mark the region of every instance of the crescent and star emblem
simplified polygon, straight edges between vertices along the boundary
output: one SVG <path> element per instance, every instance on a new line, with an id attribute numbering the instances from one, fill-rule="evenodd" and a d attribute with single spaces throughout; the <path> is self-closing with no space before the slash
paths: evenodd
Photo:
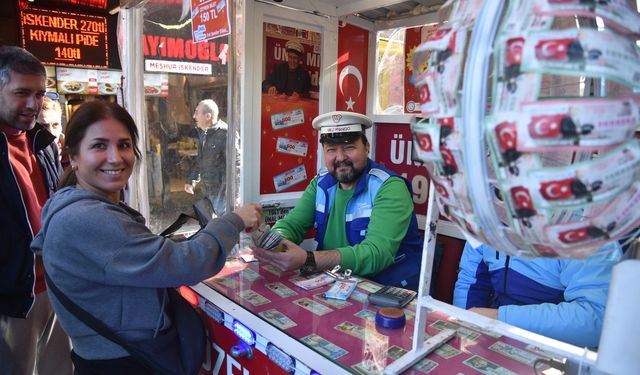
<path id="1" fill-rule="evenodd" d="M 353 75 L 357 79 L 358 83 L 358 93 L 356 96 L 357 99 L 360 95 L 363 87 L 363 80 L 362 75 L 358 68 L 353 65 L 347 65 L 340 71 L 338 84 L 341 94 L 344 96 L 343 84 L 345 79 L 349 75 Z M 345 103 L 347 104 L 347 110 L 354 110 L 353 105 L 354 107 L 355 101 L 350 97 Z"/>

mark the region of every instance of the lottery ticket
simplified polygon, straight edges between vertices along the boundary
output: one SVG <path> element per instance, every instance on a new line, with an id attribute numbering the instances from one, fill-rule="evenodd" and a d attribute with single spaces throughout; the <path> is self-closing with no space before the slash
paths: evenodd
<path id="1" fill-rule="evenodd" d="M 304 123 L 304 111 L 301 109 L 296 109 L 288 111 L 279 113 L 271 114 L 271 122 L 273 130 L 277 130 L 297 125 Z"/>
<path id="2" fill-rule="evenodd" d="M 297 300 L 293 301 L 293 303 L 311 312 L 316 315 L 321 316 L 334 311 L 334 310 L 326 306 L 312 300 L 308 298 L 302 298 Z"/>
<path id="3" fill-rule="evenodd" d="M 295 155 L 305 157 L 307 153 L 308 149 L 308 142 L 300 141 L 282 137 L 278 137 L 276 144 L 276 151 L 282 153 Z"/>
<path id="4" fill-rule="evenodd" d="M 322 273 L 310 278 L 300 277 L 294 277 L 289 280 L 297 286 L 302 288 L 306 290 L 310 290 L 314 289 L 330 284 L 336 280 L 334 278 L 326 274 Z"/>
<path id="5" fill-rule="evenodd" d="M 357 283 L 355 282 L 345 281 L 341 280 L 337 280 L 330 288 L 325 294 L 326 297 L 332 299 L 345 300 L 349 297 L 356 287 Z"/>
<path id="6" fill-rule="evenodd" d="M 284 330 L 298 325 L 288 317 L 275 309 L 270 309 L 257 313 L 262 317 L 279 328 Z"/>
<path id="7" fill-rule="evenodd" d="M 273 180 L 276 192 L 279 192 L 306 180 L 307 176 L 304 164 L 303 164 L 277 175 L 273 177 Z"/>
<path id="8" fill-rule="evenodd" d="M 312 347 L 317 351 L 333 359 L 339 358 L 347 354 L 349 352 L 344 349 L 332 343 L 327 340 L 316 334 L 312 334 L 302 338 L 301 341 L 306 344 Z"/>

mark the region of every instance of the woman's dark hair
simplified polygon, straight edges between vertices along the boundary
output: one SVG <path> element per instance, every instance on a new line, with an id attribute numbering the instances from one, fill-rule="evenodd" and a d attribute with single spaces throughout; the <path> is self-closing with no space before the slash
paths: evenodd
<path id="1" fill-rule="evenodd" d="M 102 100 L 95 100 L 93 101 L 85 102 L 78 107 L 72 115 L 65 129 L 65 146 L 63 154 L 69 156 L 74 156 L 78 155 L 80 145 L 86 134 L 88 128 L 99 121 L 112 118 L 124 125 L 127 129 L 131 137 L 137 161 L 141 159 L 141 154 L 138 144 L 138 133 L 137 126 L 127 110 L 117 104 Z M 57 187 L 61 188 L 76 184 L 77 180 L 75 173 L 69 165 L 64 172 Z"/>

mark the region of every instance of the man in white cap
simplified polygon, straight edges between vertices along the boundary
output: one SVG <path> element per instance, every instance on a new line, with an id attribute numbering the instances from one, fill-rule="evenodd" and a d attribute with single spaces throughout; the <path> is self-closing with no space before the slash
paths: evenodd
<path id="1" fill-rule="evenodd" d="M 404 178 L 374 162 L 368 157 L 369 145 L 364 129 L 371 127 L 372 121 L 366 116 L 350 112 L 331 112 L 318 116 L 313 122 L 313 127 L 319 130 L 326 168 L 322 168 L 306 189 L 298 204 L 282 219 L 273 226 L 287 240 L 283 241 L 284 252 L 275 252 L 258 248 L 253 251 L 258 259 L 269 261 L 284 271 L 299 269 L 304 273 L 318 272 L 340 265 L 342 270 L 351 269 L 354 273 L 384 284 L 417 290 L 422 247 L 409 184 Z M 312 226 L 316 228 L 317 251 L 307 252 L 298 245 Z"/>
<path id="2" fill-rule="evenodd" d="M 287 62 L 276 64 L 271 73 L 262 84 L 262 91 L 271 95 L 278 95 L 282 94 L 296 98 L 309 98 L 310 78 L 308 71 L 303 66 L 304 48 L 302 44 L 295 40 L 289 40 L 285 45 L 287 57 Z"/>

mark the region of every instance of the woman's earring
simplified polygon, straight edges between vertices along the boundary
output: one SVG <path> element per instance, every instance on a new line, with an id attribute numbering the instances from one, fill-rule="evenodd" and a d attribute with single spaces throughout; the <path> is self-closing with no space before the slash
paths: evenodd
<path id="1" fill-rule="evenodd" d="M 72 167 L 71 167 L 74 172 L 78 170 L 78 166 L 76 165 L 72 165 Z"/>

